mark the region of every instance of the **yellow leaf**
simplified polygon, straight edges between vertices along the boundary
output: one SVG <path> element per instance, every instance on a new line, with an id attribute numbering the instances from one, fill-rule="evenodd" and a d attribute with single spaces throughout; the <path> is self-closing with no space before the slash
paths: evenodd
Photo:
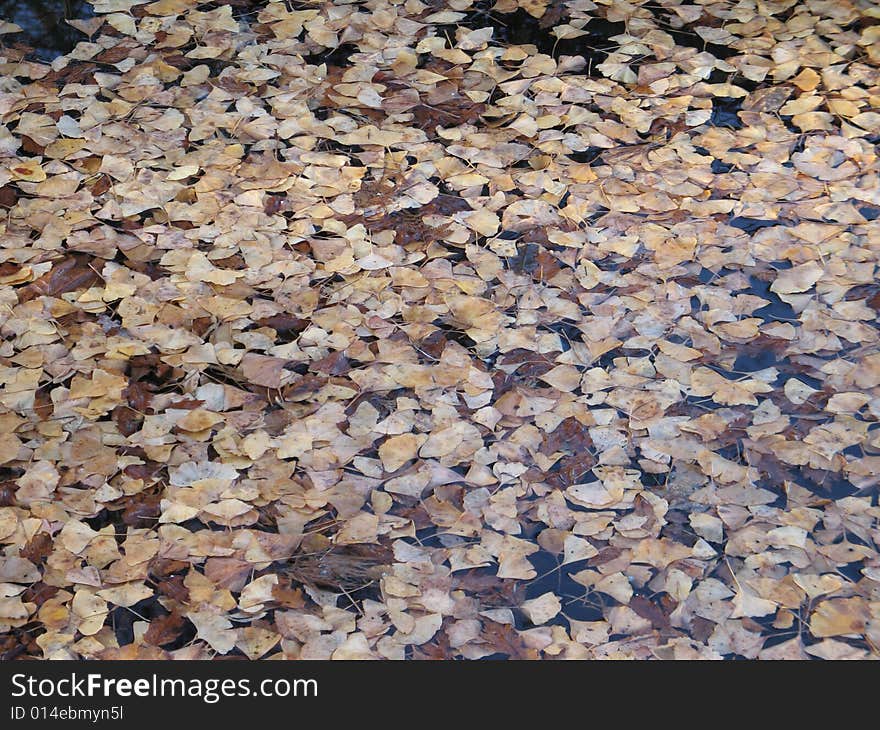
<path id="1" fill-rule="evenodd" d="M 520 607 L 523 612 L 530 621 L 536 625 L 541 625 L 546 623 L 558 615 L 562 607 L 559 598 L 551 592 L 547 592 L 537 598 L 524 601 Z"/>
<path id="2" fill-rule="evenodd" d="M 78 619 L 77 630 L 86 637 L 96 634 L 102 627 L 109 612 L 106 601 L 95 593 L 82 588 L 75 593 L 71 606 L 72 614 Z"/>
<path id="3" fill-rule="evenodd" d="M 809 624 L 811 633 L 818 638 L 849 635 L 857 636 L 865 632 L 865 625 L 870 616 L 865 600 L 859 597 L 824 600 L 820 603 L 810 617 Z"/>
<path id="4" fill-rule="evenodd" d="M 575 367 L 568 365 L 558 365 L 539 378 L 553 387 L 563 392 L 570 392 L 579 387 L 581 378 L 581 372 Z"/>
<path id="5" fill-rule="evenodd" d="M 188 432 L 195 432 L 202 431 L 211 427 L 224 420 L 222 415 L 199 408 L 188 412 L 184 417 L 177 421 L 177 427 Z"/>
<path id="6" fill-rule="evenodd" d="M 138 581 L 132 582 L 97 591 L 96 595 L 110 603 L 117 606 L 129 607 L 153 595 L 153 590 L 142 582 Z"/>
<path id="7" fill-rule="evenodd" d="M 228 618 L 208 611 L 189 611 L 186 615 L 196 628 L 197 632 L 196 638 L 207 642 L 212 649 L 220 654 L 225 654 L 232 650 L 238 639 L 238 630 L 232 628 L 232 623 Z"/>
<path id="8" fill-rule="evenodd" d="M 496 234 L 500 227 L 500 220 L 496 214 L 484 208 L 481 208 L 461 216 L 466 225 L 479 234 L 483 236 L 492 236 Z"/>
<path id="9" fill-rule="evenodd" d="M 378 516 L 373 514 L 361 512 L 345 522 L 342 528 L 337 534 L 335 540 L 336 544 L 376 543 L 377 539 L 379 520 Z"/>
<path id="10" fill-rule="evenodd" d="M 408 433 L 388 438 L 378 449 L 379 456 L 386 472 L 395 472 L 411 459 L 415 458 L 421 445 L 427 440 L 427 436 L 423 434 L 414 434 Z"/>
<path id="11" fill-rule="evenodd" d="M 811 91 L 816 88 L 821 79 L 821 76 L 813 70 L 809 68 L 805 68 L 791 81 L 803 91 Z"/>
<path id="12" fill-rule="evenodd" d="M 17 161 L 9 163 L 8 169 L 14 179 L 30 182 L 40 182 L 46 179 L 47 175 L 38 161 L 33 160 Z"/>
<path id="13" fill-rule="evenodd" d="M 186 166 L 177 167 L 168 174 L 167 179 L 172 181 L 177 180 L 182 180 L 195 175 L 199 172 L 200 167 L 197 165 L 184 165 Z"/>
<path id="14" fill-rule="evenodd" d="M 740 589 L 736 594 L 733 600 L 734 610 L 731 616 L 732 618 L 751 617 L 758 617 L 767 615 L 775 612 L 777 608 L 776 602 L 761 598 L 753 594 Z"/>

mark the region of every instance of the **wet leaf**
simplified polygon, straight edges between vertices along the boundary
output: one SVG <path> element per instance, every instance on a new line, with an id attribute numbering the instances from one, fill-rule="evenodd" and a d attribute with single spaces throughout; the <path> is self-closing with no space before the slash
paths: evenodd
<path id="1" fill-rule="evenodd" d="M 880 394 L 876 221 L 879 210 L 876 9 L 869 3 L 763 4 L 761 14 L 730 3 L 498 2 L 489 10 L 475 3 L 245 2 L 99 0 L 94 19 L 69 22 L 81 37 L 65 56 L 44 64 L 13 44 L 6 51 L 0 174 L 4 261 L 0 262 L 0 585 L 3 658 L 477 659 L 496 655 L 517 658 L 875 658 Z"/>

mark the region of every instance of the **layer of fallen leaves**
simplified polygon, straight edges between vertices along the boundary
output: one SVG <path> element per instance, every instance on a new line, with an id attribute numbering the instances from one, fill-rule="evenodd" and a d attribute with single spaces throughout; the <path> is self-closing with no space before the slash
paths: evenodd
<path id="1" fill-rule="evenodd" d="M 720 0 L 696 4 L 607 0 L 238 2 L 95 0 L 96 19 L 73 22 L 86 39 L 49 66 L 11 49 L 0 56 L 0 334 L 0 648 L 3 658 L 199 658 L 233 653 L 256 658 L 655 657 L 865 658 L 877 656 L 880 634 L 877 486 L 880 482 L 879 226 L 880 10 L 870 2 Z"/>

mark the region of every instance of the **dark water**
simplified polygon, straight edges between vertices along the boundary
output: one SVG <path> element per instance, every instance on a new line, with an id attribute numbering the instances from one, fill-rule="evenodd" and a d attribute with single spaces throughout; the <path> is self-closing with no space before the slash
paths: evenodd
<path id="1" fill-rule="evenodd" d="M 59 56 L 70 52 L 79 42 L 89 40 L 86 35 L 65 22 L 66 19 L 87 19 L 93 17 L 94 13 L 91 5 L 83 0 L 0 0 L 0 19 L 15 23 L 22 28 L 22 32 L 0 36 L 1 47 L 25 47 L 32 49 L 34 57 L 41 61 L 50 61 Z"/>
<path id="2" fill-rule="evenodd" d="M 726 127 L 735 130 L 741 129 L 744 126 L 738 116 L 738 111 L 740 110 L 741 100 L 724 97 L 717 97 L 712 99 L 712 114 L 710 120 L 711 125 L 721 127 Z"/>

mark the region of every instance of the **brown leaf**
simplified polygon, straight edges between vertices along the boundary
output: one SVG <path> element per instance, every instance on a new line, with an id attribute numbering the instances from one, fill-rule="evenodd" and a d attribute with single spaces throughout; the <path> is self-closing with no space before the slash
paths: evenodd
<path id="1" fill-rule="evenodd" d="M 181 634 L 186 624 L 185 618 L 175 611 L 170 614 L 152 619 L 148 628 L 144 635 L 144 641 L 153 646 L 163 646 L 174 642 Z"/>
<path id="2" fill-rule="evenodd" d="M 286 583 L 279 583 L 273 586 L 272 591 L 272 596 L 275 601 L 282 606 L 289 609 L 298 609 L 303 608 L 306 604 L 306 598 L 301 588 L 293 588 L 289 581 Z"/>
<path id="3" fill-rule="evenodd" d="M 40 296 L 56 297 L 64 293 L 85 289 L 100 281 L 100 276 L 96 270 L 96 265 L 88 258 L 83 256 L 69 256 L 55 264 L 51 270 L 30 284 L 19 290 L 19 302 L 25 302 Z M 99 271 L 101 265 L 97 265 Z"/>
<path id="4" fill-rule="evenodd" d="M 351 369 L 348 360 L 340 350 L 329 354 L 325 357 L 311 363 L 310 368 L 313 371 L 336 376 L 344 375 Z"/>
<path id="5" fill-rule="evenodd" d="M 508 624 L 503 624 L 484 619 L 481 637 L 486 644 L 497 652 L 505 655 L 510 659 L 537 659 L 535 650 L 526 648 L 516 630 Z"/>
<path id="6" fill-rule="evenodd" d="M 282 358 L 266 356 L 248 352 L 242 359 L 239 367 L 241 372 L 248 383 L 268 388 L 281 388 L 284 382 L 290 375 L 284 368 L 288 361 Z"/>
<path id="7" fill-rule="evenodd" d="M 130 496 L 125 500 L 126 504 L 122 517 L 123 523 L 135 527 L 154 527 L 160 514 L 160 504 L 162 496 L 161 492 L 155 491 L 146 491 Z"/>
<path id="8" fill-rule="evenodd" d="M 11 481 L 0 482 L 0 507 L 14 506 L 16 503 L 15 493 L 16 495 L 17 486 L 15 482 Z"/>
<path id="9" fill-rule="evenodd" d="M 37 532 L 19 551 L 19 555 L 24 558 L 37 565 L 42 564 L 52 551 L 53 541 L 51 535 L 45 532 Z"/>
<path id="10" fill-rule="evenodd" d="M 157 582 L 157 588 L 160 593 L 183 604 L 189 602 L 189 590 L 184 584 L 184 576 L 178 575 Z"/>
<path id="11" fill-rule="evenodd" d="M 573 454 L 580 454 L 593 448 L 593 443 L 589 433 L 589 428 L 573 417 L 569 417 L 560 422 L 553 431 L 544 435 L 542 446 L 542 453 L 550 455 L 558 451 L 564 451 Z"/>
<path id="12" fill-rule="evenodd" d="M 111 417 L 122 435 L 127 437 L 137 432 L 143 422 L 143 417 L 129 406 L 122 405 L 115 408 L 111 411 Z"/>
<path id="13" fill-rule="evenodd" d="M 188 570 L 191 566 L 188 562 L 159 557 L 155 557 L 150 561 L 149 568 L 149 572 L 151 576 L 161 578 L 167 577 L 179 572 Z"/>
<path id="14" fill-rule="evenodd" d="M 278 314 L 256 320 L 256 324 L 261 327 L 269 327 L 275 330 L 279 335 L 290 336 L 298 334 L 304 330 L 309 324 L 308 320 L 291 315 L 285 314 Z"/>

